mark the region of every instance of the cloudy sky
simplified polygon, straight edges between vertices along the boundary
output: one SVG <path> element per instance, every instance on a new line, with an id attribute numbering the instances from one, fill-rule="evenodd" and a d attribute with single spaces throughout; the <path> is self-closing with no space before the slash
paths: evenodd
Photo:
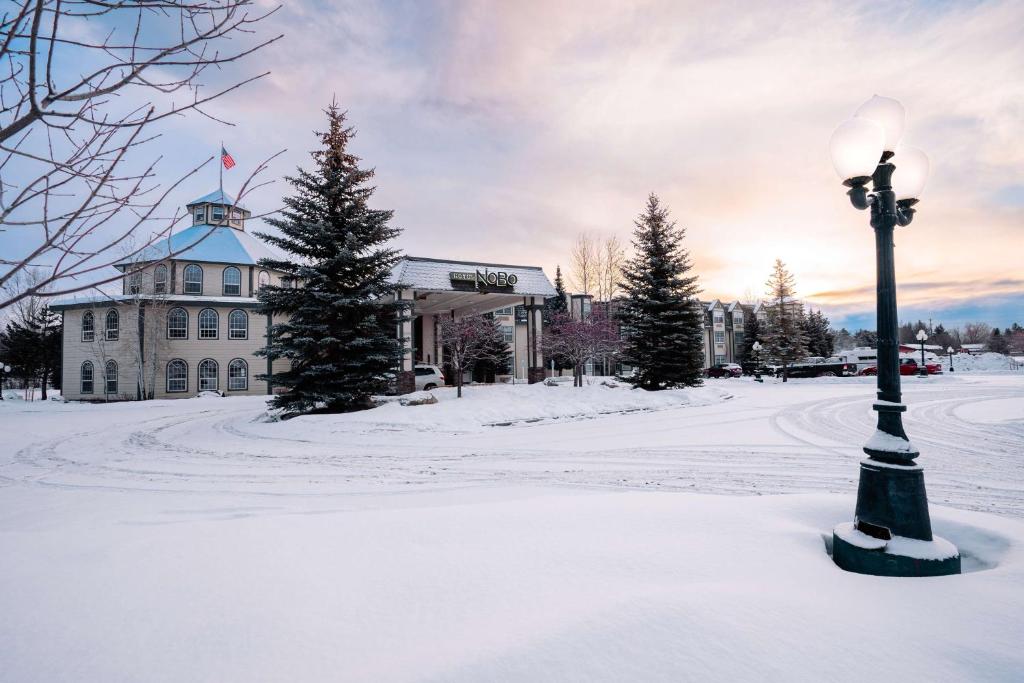
<path id="1" fill-rule="evenodd" d="M 489 2 L 290 2 L 269 20 L 264 31 L 287 35 L 238 71 L 271 69 L 272 76 L 223 100 L 213 111 L 237 124 L 229 129 L 197 116 L 175 123 L 163 140 L 168 174 L 212 152 L 221 139 L 240 165 L 225 175 L 226 190 L 259 160 L 283 147 L 289 150 L 270 170 L 279 179 L 307 161 L 325 106 L 335 95 L 358 130 L 355 152 L 377 170 L 377 206 L 394 209 L 403 249 L 410 254 L 482 261 L 567 267 L 571 243 L 580 232 L 627 238 L 649 191 L 658 193 L 682 226 L 707 298 L 733 299 L 762 294 L 773 259 L 782 257 L 797 277 L 798 293 L 831 314 L 835 322 L 873 327 L 874 247 L 867 215 L 850 207 L 827 155 L 831 130 L 873 93 L 899 98 L 909 111 L 906 141 L 927 151 L 934 169 L 914 223 L 896 234 L 901 315 L 958 324 L 977 319 L 1005 325 L 1024 316 L 1024 2 L 604 2 L 597 0 Z M 217 187 L 213 167 L 176 194 L 180 203 Z M 257 211 L 273 208 L 289 187 L 280 180 L 249 201 Z"/>

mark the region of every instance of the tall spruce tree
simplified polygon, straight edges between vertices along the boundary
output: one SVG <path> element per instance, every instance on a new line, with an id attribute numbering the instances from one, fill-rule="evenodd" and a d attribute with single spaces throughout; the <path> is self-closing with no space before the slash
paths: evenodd
<path id="1" fill-rule="evenodd" d="M 560 266 L 556 266 L 555 285 L 556 295 L 545 299 L 544 307 L 542 312 L 544 328 L 549 330 L 556 320 L 569 314 L 569 300 Z M 556 352 L 549 352 L 546 356 L 549 363 L 556 369 L 560 371 L 574 368 L 572 362 Z"/>
<path id="2" fill-rule="evenodd" d="M 368 203 L 375 188 L 368 184 L 375 171 L 359 167 L 359 159 L 348 150 L 355 130 L 345 125 L 346 115 L 334 102 L 326 111 L 328 131 L 317 134 L 323 146 L 313 153 L 314 171 L 298 170 L 298 175 L 287 179 L 294 190 L 279 217 L 266 220 L 281 233 L 258 235 L 290 255 L 284 259 L 261 259 L 260 266 L 285 272 L 283 286 L 265 286 L 258 292 L 263 312 L 289 317 L 272 325 L 265 356 L 290 361 L 290 368 L 272 376 L 273 385 L 288 390 L 275 396 L 272 404 L 290 414 L 313 411 L 339 412 L 370 408 L 372 395 L 386 390 L 386 375 L 399 364 L 403 348 L 395 333 L 396 319 L 406 313 L 405 305 L 390 298 L 399 286 L 390 281 L 390 272 L 400 258 L 400 251 L 384 246 L 401 232 L 389 224 L 393 211 L 371 209 Z"/>
<path id="3" fill-rule="evenodd" d="M 835 334 L 831 329 L 829 320 L 820 310 L 816 311 L 811 310 L 804 320 L 804 328 L 807 351 L 809 356 L 831 357 L 835 347 Z"/>
<path id="4" fill-rule="evenodd" d="M 696 386 L 702 383 L 704 354 L 702 339 L 704 327 L 703 312 L 697 299 L 699 289 L 696 276 L 688 275 L 692 268 L 688 251 L 681 246 L 686 232 L 669 219 L 669 212 L 653 193 L 648 198 L 646 208 L 636 221 L 632 243 L 635 255 L 623 266 L 621 287 L 625 295 L 619 313 L 624 338 L 620 362 L 635 367 L 635 372 L 628 380 L 636 386 L 650 390 L 684 386 Z"/>
<path id="5" fill-rule="evenodd" d="M 807 355 L 806 340 L 804 329 L 802 304 L 795 299 L 795 279 L 780 259 L 776 259 L 772 274 L 766 284 L 768 297 L 766 301 L 767 322 L 763 343 L 766 357 L 782 366 L 783 382 L 788 381 L 788 366 Z"/>
<path id="6" fill-rule="evenodd" d="M 749 311 L 745 316 L 744 321 L 744 336 L 741 348 L 739 363 L 760 362 L 760 358 L 756 358 L 752 348 L 754 343 L 761 340 L 762 331 L 760 321 L 756 315 Z"/>

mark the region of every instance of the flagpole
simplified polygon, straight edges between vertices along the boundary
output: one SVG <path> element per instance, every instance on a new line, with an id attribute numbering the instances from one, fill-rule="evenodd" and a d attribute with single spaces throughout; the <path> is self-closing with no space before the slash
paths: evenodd
<path id="1" fill-rule="evenodd" d="M 223 145 L 223 141 L 221 141 L 221 151 L 218 155 L 219 179 L 219 189 L 222 196 L 223 194 L 223 152 L 224 148 Z"/>

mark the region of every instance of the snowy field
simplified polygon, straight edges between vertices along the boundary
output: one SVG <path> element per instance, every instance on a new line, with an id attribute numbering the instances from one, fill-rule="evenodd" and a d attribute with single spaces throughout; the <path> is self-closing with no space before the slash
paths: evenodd
<path id="1" fill-rule="evenodd" d="M 904 378 L 907 432 L 922 452 L 935 530 L 961 547 L 967 574 L 914 581 L 852 575 L 834 568 L 823 540 L 837 522 L 851 521 L 861 445 L 873 431 L 874 378 L 775 381 L 711 380 L 705 388 L 652 394 L 602 386 L 470 386 L 461 402 L 448 390 L 435 391 L 436 405 L 402 406 L 396 401 L 365 413 L 273 421 L 262 398 L 213 398 L 104 405 L 3 401 L 0 412 L 0 681 L 101 681 L 860 680 L 880 676 L 933 681 L 1022 680 L 1024 630 L 1024 373 Z"/>

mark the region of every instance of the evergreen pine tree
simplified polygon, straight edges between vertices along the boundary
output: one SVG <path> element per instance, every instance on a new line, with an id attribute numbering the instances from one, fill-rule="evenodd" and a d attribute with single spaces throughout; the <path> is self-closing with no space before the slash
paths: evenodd
<path id="1" fill-rule="evenodd" d="M 263 312 L 289 318 L 273 324 L 265 356 L 290 361 L 290 369 L 273 375 L 273 386 L 288 389 L 273 398 L 273 405 L 290 414 L 319 410 L 335 412 L 370 408 L 372 395 L 386 390 L 387 374 L 398 366 L 403 348 L 394 331 L 397 318 L 406 314 L 405 305 L 391 298 L 399 286 L 389 281 L 391 271 L 401 257 L 398 250 L 384 246 L 401 232 L 389 225 L 393 211 L 371 209 L 368 204 L 375 188 L 368 184 L 375 171 L 359 167 L 359 159 L 348 150 L 355 130 L 345 125 L 346 115 L 334 103 L 327 109 L 328 131 L 318 134 L 323 147 L 312 153 L 316 168 L 312 172 L 299 168 L 297 176 L 286 179 L 294 189 L 279 217 L 266 220 L 282 234 L 258 235 L 289 254 L 285 259 L 261 259 L 260 266 L 285 272 L 284 286 L 265 286 L 258 292 Z"/>
<path id="2" fill-rule="evenodd" d="M 480 382 L 494 383 L 498 374 L 508 374 L 512 357 L 512 351 L 505 337 L 501 326 L 491 313 L 483 317 L 488 322 L 480 343 L 481 348 L 480 358 L 472 369 L 475 380 L 478 376 Z"/>
<path id="3" fill-rule="evenodd" d="M 804 329 L 806 340 L 807 353 L 811 356 L 830 357 L 834 351 L 835 343 L 835 333 L 831 330 L 829 319 L 820 311 L 812 311 L 806 317 L 804 323 Z"/>
<path id="4" fill-rule="evenodd" d="M 545 326 L 549 325 L 556 314 L 568 312 L 568 296 L 565 287 L 564 279 L 559 264 L 556 268 L 555 283 L 554 283 L 556 295 L 545 299 L 544 306 L 542 313 Z"/>
<path id="5" fill-rule="evenodd" d="M 766 284 L 768 297 L 766 302 L 767 324 L 763 342 L 764 352 L 768 358 L 782 366 L 783 382 L 788 381 L 788 365 L 807 356 L 806 339 L 803 329 L 803 307 L 795 298 L 795 280 L 780 259 L 776 259 L 772 275 Z"/>
<path id="6" fill-rule="evenodd" d="M 745 316 L 744 321 L 744 334 L 743 343 L 741 347 L 739 363 L 742 364 L 756 361 L 752 347 L 755 342 L 760 340 L 762 335 L 761 325 L 758 317 L 749 311 Z"/>
<path id="7" fill-rule="evenodd" d="M 555 283 L 556 295 L 545 299 L 544 307 L 542 312 L 544 329 L 550 329 L 555 321 L 569 314 L 569 301 L 563 276 L 559 264 L 556 268 Z M 571 362 L 557 353 L 552 352 L 547 355 L 548 362 L 553 365 L 554 369 L 561 370 L 571 369 L 573 366 Z"/>
<path id="8" fill-rule="evenodd" d="M 634 255 L 622 269 L 624 298 L 619 312 L 624 338 L 620 362 L 634 367 L 635 371 L 629 381 L 636 386 L 651 390 L 682 386 L 696 386 L 702 383 L 704 355 L 702 339 L 704 329 L 703 312 L 697 299 L 699 290 L 696 276 L 688 275 L 692 268 L 688 252 L 682 245 L 686 230 L 677 226 L 653 192 L 648 199 L 645 211 L 636 219 L 633 239 Z"/>

